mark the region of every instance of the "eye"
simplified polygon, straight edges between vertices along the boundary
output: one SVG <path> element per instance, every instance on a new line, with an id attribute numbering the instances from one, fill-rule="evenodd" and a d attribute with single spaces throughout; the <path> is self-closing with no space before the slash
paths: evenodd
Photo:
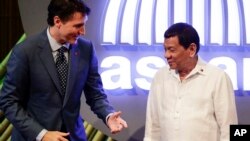
<path id="1" fill-rule="evenodd" d="M 78 25 L 73 26 L 78 29 L 83 27 L 85 25 L 81 24 L 76 24 Z"/>
<path id="2" fill-rule="evenodd" d="M 175 49 L 171 48 L 170 50 L 171 52 L 175 52 Z"/>
<path id="3" fill-rule="evenodd" d="M 165 51 L 171 52 L 175 52 L 175 49 L 171 47 L 167 48 L 165 48 Z"/>

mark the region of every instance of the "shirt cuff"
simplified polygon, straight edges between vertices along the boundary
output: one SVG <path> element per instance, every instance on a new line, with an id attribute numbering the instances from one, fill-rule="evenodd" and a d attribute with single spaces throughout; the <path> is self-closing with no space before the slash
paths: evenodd
<path id="1" fill-rule="evenodd" d="M 47 132 L 46 128 L 45 130 L 44 128 L 38 135 L 36 138 L 36 141 L 41 141 L 44 136 Z"/>
<path id="2" fill-rule="evenodd" d="M 106 123 L 108 126 L 108 120 L 111 115 L 113 115 L 113 113 L 111 113 L 107 115 L 106 118 Z"/>

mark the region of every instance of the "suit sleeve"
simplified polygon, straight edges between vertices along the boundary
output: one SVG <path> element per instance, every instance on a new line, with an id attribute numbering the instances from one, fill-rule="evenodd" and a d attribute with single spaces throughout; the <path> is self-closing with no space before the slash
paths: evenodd
<path id="1" fill-rule="evenodd" d="M 110 113 L 114 112 L 114 110 L 112 106 L 110 104 L 104 91 L 102 81 L 100 75 L 98 71 L 98 62 L 94 48 L 91 42 L 90 45 L 91 46 L 90 53 L 90 58 L 88 75 L 85 86 L 84 91 L 86 99 L 86 103 L 90 106 L 92 111 L 100 118 L 102 119 L 105 124 L 106 122 L 106 118 Z"/>
<path id="2" fill-rule="evenodd" d="M 27 105 L 29 98 L 29 64 L 26 54 L 25 56 L 25 51 L 19 46 L 14 47 L 14 48 L 7 65 L 7 73 L 5 77 L 4 84 L 1 91 L 0 100 L 0 107 L 9 121 L 13 124 L 16 129 L 21 132 L 22 135 L 28 140 L 34 140 L 39 133 L 43 128 L 32 118 L 30 117 L 28 112 L 27 111 Z"/>

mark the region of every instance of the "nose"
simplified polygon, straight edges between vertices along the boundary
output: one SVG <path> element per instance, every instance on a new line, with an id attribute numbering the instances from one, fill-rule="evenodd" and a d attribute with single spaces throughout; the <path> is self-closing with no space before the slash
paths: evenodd
<path id="1" fill-rule="evenodd" d="M 81 35 L 85 35 L 86 30 L 85 27 L 86 26 L 82 26 L 79 31 L 80 36 Z"/>
<path id="2" fill-rule="evenodd" d="M 164 54 L 164 57 L 167 59 L 171 58 L 171 53 L 170 55 L 169 51 L 166 50 Z"/>

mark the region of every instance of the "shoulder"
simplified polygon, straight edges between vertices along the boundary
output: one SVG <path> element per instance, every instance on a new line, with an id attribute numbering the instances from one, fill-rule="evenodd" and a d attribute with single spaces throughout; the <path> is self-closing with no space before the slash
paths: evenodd
<path id="1" fill-rule="evenodd" d="M 158 68 L 160 69 L 156 72 L 155 77 L 163 77 L 161 76 L 169 73 L 170 73 L 170 69 L 168 65 L 166 65 L 164 66 L 160 68 Z"/>
<path id="2" fill-rule="evenodd" d="M 48 44 L 48 39 L 46 34 L 43 33 L 45 32 L 40 32 L 42 33 L 39 33 L 35 35 L 30 36 L 25 39 L 21 42 L 15 45 L 12 49 L 12 56 L 14 55 L 20 57 L 25 57 L 37 55 L 35 54 L 40 51 L 40 47 L 44 46 Z"/>
<path id="3" fill-rule="evenodd" d="M 217 75 L 222 74 L 226 73 L 225 72 L 224 70 L 219 67 L 212 64 L 208 64 L 210 63 L 206 64 L 206 69 L 208 73 L 213 74 L 219 74 Z"/>
<path id="4" fill-rule="evenodd" d="M 92 46 L 92 42 L 90 40 L 83 37 L 79 37 L 77 41 L 78 44 L 81 45 L 86 45 L 84 46 L 88 45 L 86 46 Z"/>
<path id="5" fill-rule="evenodd" d="M 91 54 L 95 53 L 95 49 L 91 41 L 92 40 L 87 39 L 83 37 L 79 37 L 76 44 L 76 49 L 79 49 L 80 51 L 86 53 L 84 54 L 88 53 Z"/>
<path id="6" fill-rule="evenodd" d="M 228 73 L 229 72 L 227 72 L 221 68 L 212 64 L 210 64 L 208 63 L 205 68 L 204 70 L 205 70 L 204 72 L 208 78 L 210 78 L 212 80 L 217 80 L 215 81 L 219 82 L 227 80 L 225 81 L 231 81 L 231 79 Z"/>
<path id="7" fill-rule="evenodd" d="M 153 81 L 153 82 L 157 81 L 161 81 L 162 79 L 162 81 L 168 77 L 170 73 L 170 69 L 168 65 L 166 65 L 162 67 L 157 70 L 154 76 Z"/>
<path id="8" fill-rule="evenodd" d="M 199 70 L 200 69 L 202 70 L 202 74 L 208 75 L 210 77 L 214 77 L 224 75 L 226 75 L 226 72 L 221 68 L 220 67 L 213 64 L 209 63 L 205 61 L 200 58 L 199 59 L 199 60 L 197 64 Z"/>
<path id="9" fill-rule="evenodd" d="M 48 38 L 46 33 L 47 32 L 43 31 L 37 34 L 32 35 L 28 37 L 24 40 L 18 44 L 13 47 L 15 48 L 19 48 L 25 50 L 31 50 L 35 48 L 35 46 L 39 46 L 42 43 L 47 41 L 48 43 Z"/>

